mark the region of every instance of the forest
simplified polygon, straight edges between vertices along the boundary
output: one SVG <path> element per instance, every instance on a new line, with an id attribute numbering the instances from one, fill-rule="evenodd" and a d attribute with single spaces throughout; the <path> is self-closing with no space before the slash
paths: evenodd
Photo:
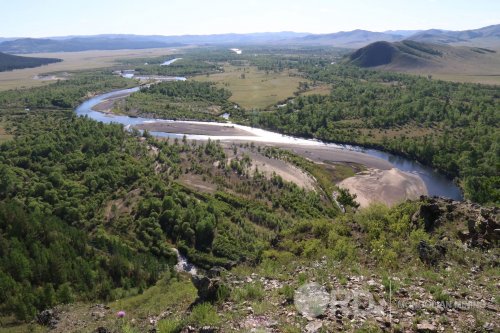
<path id="1" fill-rule="evenodd" d="M 229 111 L 233 106 L 228 100 L 232 93 L 226 89 L 218 88 L 213 84 L 194 81 L 176 81 L 174 82 L 162 82 L 148 87 L 144 87 L 138 92 L 134 93 L 129 96 L 121 103 L 116 104 L 113 111 L 119 113 L 139 115 L 154 118 L 181 120 L 202 120 L 206 121 L 220 120 L 219 115 Z"/>
<path id="2" fill-rule="evenodd" d="M 18 56 L 4 53 L 0 52 L 0 72 L 4 71 L 8 71 L 16 69 L 29 68 L 37 67 L 48 64 L 62 61 L 61 59 L 53 58 L 42 58 L 30 57 Z"/>
<path id="3" fill-rule="evenodd" d="M 331 93 L 327 96 L 314 95 L 297 97 L 289 101 L 285 107 L 269 112 L 248 112 L 239 116 L 243 122 L 289 134 L 335 142 L 356 144 L 383 149 L 410 157 L 435 168 L 453 178 L 457 178 L 467 198 L 480 203 L 500 203 L 499 151 L 500 92 L 495 86 L 446 82 L 427 78 L 388 72 L 372 71 L 341 65 L 330 65 L 323 67 L 300 65 L 307 78 L 317 82 L 325 82 L 331 85 Z"/>
<path id="4" fill-rule="evenodd" d="M 229 267 L 241 261 L 258 262 L 262 251 L 276 232 L 297 218 L 335 216 L 339 212 L 314 192 L 308 192 L 275 176 L 270 182 L 262 176 L 249 177 L 242 167 L 243 160 L 226 165 L 224 151 L 216 141 L 199 144 L 184 141 L 159 141 L 145 133 L 123 131 L 122 125 L 107 125 L 76 116 L 68 107 L 88 96 L 88 91 L 99 92 L 127 85 L 127 80 L 99 72 L 80 76 L 48 86 L 20 91 L 0 93 L 1 115 L 15 138 L 0 145 L 0 313 L 13 314 L 20 320 L 30 320 L 39 311 L 60 303 L 90 300 L 112 300 L 139 293 L 155 283 L 164 274 L 171 271 L 176 259 L 170 247 L 175 246 L 198 266 L 208 268 L 216 265 Z M 218 183 L 219 190 L 212 194 L 197 193 L 182 185 L 177 179 L 184 174 L 202 175 Z M 221 168 L 213 167 L 218 160 Z M 31 111 L 23 110 L 29 104 Z"/>

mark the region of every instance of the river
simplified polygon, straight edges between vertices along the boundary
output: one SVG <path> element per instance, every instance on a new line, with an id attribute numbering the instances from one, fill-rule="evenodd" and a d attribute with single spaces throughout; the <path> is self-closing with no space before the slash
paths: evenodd
<path id="1" fill-rule="evenodd" d="M 321 146 L 327 148 L 331 148 L 333 154 L 340 149 L 347 151 L 353 151 L 384 160 L 390 163 L 396 168 L 402 171 L 409 172 L 417 175 L 422 179 L 426 186 L 429 195 L 446 197 L 456 200 L 464 200 L 460 188 L 451 180 L 431 168 L 413 160 L 386 152 L 374 149 L 367 149 L 359 146 L 351 145 L 344 145 L 332 143 L 326 143 L 316 140 L 283 135 L 278 133 L 236 124 L 229 124 L 237 128 L 251 133 L 255 136 L 230 136 L 186 135 L 187 139 L 202 140 L 206 140 L 209 138 L 216 140 L 251 141 L 265 143 L 270 143 L 306 146 Z M 119 123 L 125 126 L 137 125 L 154 122 L 176 122 L 190 124 L 208 124 L 216 126 L 229 125 L 226 123 L 211 123 L 192 121 L 179 121 L 126 116 L 122 115 L 112 115 L 96 111 L 92 109 L 96 105 L 107 99 L 120 95 L 128 94 L 139 90 L 139 86 L 134 88 L 120 90 L 96 96 L 86 101 L 75 109 L 76 114 L 80 116 L 86 116 L 92 119 L 105 123 Z M 150 132 L 152 135 L 164 137 L 182 138 L 184 134 L 180 133 Z"/>

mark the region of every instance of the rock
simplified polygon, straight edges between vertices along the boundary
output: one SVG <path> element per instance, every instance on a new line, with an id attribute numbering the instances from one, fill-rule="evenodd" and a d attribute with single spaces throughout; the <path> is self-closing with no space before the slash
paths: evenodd
<path id="1" fill-rule="evenodd" d="M 425 322 L 423 323 L 417 324 L 417 332 L 424 333 L 437 332 L 437 329 L 433 324 Z"/>
<path id="2" fill-rule="evenodd" d="M 210 278 L 206 276 L 198 275 L 193 275 L 191 278 L 193 284 L 197 289 L 198 293 L 198 297 L 197 302 L 215 302 L 217 299 L 217 295 L 219 290 L 223 285 L 222 281 L 218 278 Z"/>
<path id="3" fill-rule="evenodd" d="M 96 333 L 111 333 L 111 331 L 104 327 L 99 327 L 93 332 Z"/>
<path id="4" fill-rule="evenodd" d="M 306 330 L 306 332 L 313 333 L 317 333 L 323 326 L 323 325 L 322 321 L 316 320 L 317 321 L 312 321 L 307 324 L 305 328 Z"/>
<path id="5" fill-rule="evenodd" d="M 423 219 L 424 223 L 424 227 L 427 232 L 433 231 L 439 224 L 438 220 L 443 213 L 441 210 L 439 205 L 434 198 L 427 198 L 423 196 L 419 199 L 424 202 L 420 207 L 419 211 L 417 211 L 412 217 L 412 221 L 417 224 L 419 219 Z"/>
<path id="6" fill-rule="evenodd" d="M 203 327 L 199 329 L 199 333 L 213 333 L 218 332 L 218 329 L 216 327 L 208 326 L 203 326 Z"/>
<path id="7" fill-rule="evenodd" d="M 418 211 L 412 216 L 412 222 L 417 224 L 419 220 L 423 220 L 426 232 L 432 232 L 435 228 L 444 223 L 453 223 L 467 228 L 467 231 L 462 230 L 458 231 L 458 235 L 462 242 L 470 247 L 478 247 L 484 249 L 488 249 L 499 245 L 500 237 L 500 233 L 496 230 L 500 229 L 499 215 L 500 211 L 500 207 L 482 207 L 469 201 L 463 202 L 451 201 L 443 198 L 437 197 L 430 198 L 423 196 L 420 199 L 421 205 Z"/>
<path id="8" fill-rule="evenodd" d="M 57 313 L 53 310 L 51 309 L 47 309 L 49 310 L 45 310 L 38 314 L 36 319 L 37 323 L 43 326 L 46 326 L 52 329 L 56 328 L 59 321 L 59 317 Z"/>
<path id="9" fill-rule="evenodd" d="M 438 244 L 434 246 L 430 245 L 425 241 L 421 240 L 417 247 L 417 250 L 419 254 L 421 261 L 429 265 L 434 266 L 443 258 L 446 252 L 446 248 Z"/>
<path id="10" fill-rule="evenodd" d="M 484 330 L 489 332 L 494 331 L 495 327 L 496 326 L 492 323 L 485 323 L 483 326 L 483 328 Z"/>
<path id="11" fill-rule="evenodd" d="M 207 276 L 210 278 L 220 277 L 222 273 L 226 271 L 226 269 L 222 267 L 218 266 L 214 266 L 216 267 L 212 267 L 207 273 Z"/>

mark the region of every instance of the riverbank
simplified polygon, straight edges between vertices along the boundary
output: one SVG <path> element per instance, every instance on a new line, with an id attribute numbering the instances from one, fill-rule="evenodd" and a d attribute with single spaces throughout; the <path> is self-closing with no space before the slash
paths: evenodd
<path id="1" fill-rule="evenodd" d="M 262 129 L 237 124 L 194 121 L 157 120 L 140 117 L 129 117 L 122 115 L 105 114 L 93 110 L 95 106 L 106 100 L 119 100 L 118 96 L 124 91 L 118 91 L 111 94 L 106 94 L 88 101 L 76 110 L 77 114 L 86 115 L 97 120 L 107 122 L 117 122 L 129 127 L 135 127 L 148 130 L 159 137 L 174 137 L 181 138 L 186 135 L 187 139 L 198 140 L 207 140 L 211 138 L 223 142 L 241 144 L 248 142 L 253 142 L 257 145 L 278 147 L 290 150 L 299 155 L 318 163 L 330 162 L 355 163 L 363 165 L 370 169 L 385 170 L 397 169 L 401 171 L 397 176 L 404 179 L 395 182 L 393 174 L 388 173 L 388 177 L 380 177 L 377 190 L 373 190 L 371 194 L 361 194 L 368 197 L 368 201 L 395 202 L 389 196 L 384 200 L 380 200 L 380 192 L 386 195 L 398 186 L 406 186 L 410 183 L 413 188 L 401 199 L 427 194 L 448 197 L 458 201 L 462 199 L 460 190 L 453 182 L 429 167 L 407 158 L 374 149 L 366 149 L 362 147 L 321 142 L 316 140 L 294 137 L 272 132 Z M 347 183 L 348 188 L 355 190 L 355 183 Z M 372 182 L 371 178 L 365 179 L 361 177 L 359 182 Z M 112 103 L 107 107 L 112 108 Z"/>
<path id="2" fill-rule="evenodd" d="M 371 169 L 341 181 L 338 185 L 343 188 L 349 189 L 350 193 L 357 195 L 356 200 L 360 205 L 360 207 L 366 207 L 373 203 L 382 203 L 391 206 L 399 203 L 408 199 L 417 199 L 422 195 L 427 195 L 428 190 L 419 176 L 393 168 L 389 170 Z"/>

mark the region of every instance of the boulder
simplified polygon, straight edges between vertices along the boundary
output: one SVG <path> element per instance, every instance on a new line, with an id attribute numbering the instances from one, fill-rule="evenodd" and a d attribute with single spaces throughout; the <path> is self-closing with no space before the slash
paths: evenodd
<path id="1" fill-rule="evenodd" d="M 193 285 L 197 288 L 198 298 L 196 303 L 209 302 L 214 303 L 217 299 L 218 291 L 223 285 L 222 281 L 218 278 L 210 278 L 206 276 L 200 275 L 193 275 L 191 278 Z"/>
<path id="2" fill-rule="evenodd" d="M 56 328 L 59 321 L 59 317 L 57 313 L 53 310 L 51 309 L 46 309 L 48 310 L 44 310 L 38 314 L 36 320 L 38 324 L 44 326 L 48 327 L 52 329 Z"/>

